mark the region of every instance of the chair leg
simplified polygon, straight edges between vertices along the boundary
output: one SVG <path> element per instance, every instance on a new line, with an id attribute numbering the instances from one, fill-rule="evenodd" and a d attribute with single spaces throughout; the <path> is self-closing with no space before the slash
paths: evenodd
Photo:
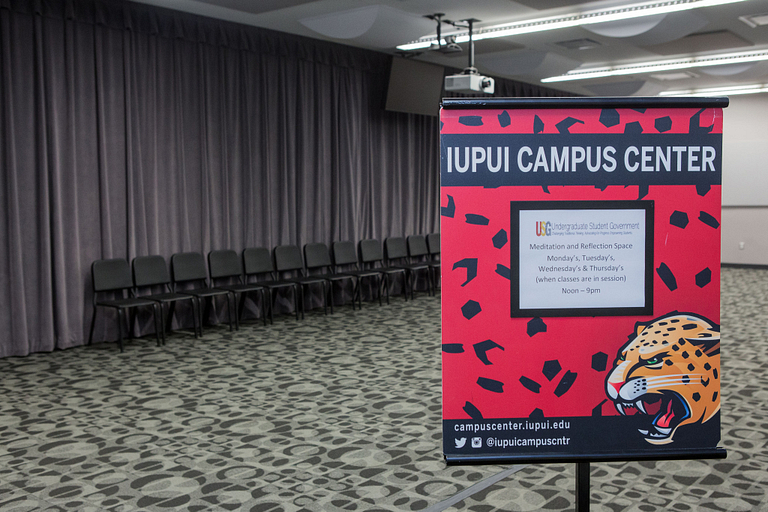
<path id="1" fill-rule="evenodd" d="M 408 299 L 408 294 L 410 279 L 409 280 L 410 277 L 407 271 L 405 272 L 404 273 L 403 281 L 404 291 L 405 300 L 407 303 Z"/>
<path id="2" fill-rule="evenodd" d="M 267 314 L 266 293 L 265 295 L 266 290 L 262 288 L 259 291 L 260 298 L 261 302 L 261 310 L 263 321 L 263 323 L 266 327 L 267 323 Z"/>
<path id="3" fill-rule="evenodd" d="M 362 289 L 363 279 L 362 277 L 358 277 L 357 285 L 358 293 L 358 306 L 361 311 L 362 309 Z"/>
<path id="4" fill-rule="evenodd" d="M 162 340 L 164 346 L 166 342 L 166 324 L 164 307 L 163 303 L 157 303 L 153 306 L 153 310 L 155 307 L 159 307 L 160 331 L 162 334 Z M 170 303 L 169 306 L 169 313 L 172 307 L 174 303 Z M 157 329 L 157 318 L 155 321 Z M 168 322 L 170 325 L 170 320 Z"/>
<path id="5" fill-rule="evenodd" d="M 93 337 L 93 335 L 95 324 L 97 307 L 95 303 L 93 306 L 92 322 L 91 320 L 90 332 L 88 341 L 88 345 L 91 345 Z"/>
<path id="6" fill-rule="evenodd" d="M 329 281 L 328 283 L 327 281 L 327 291 L 326 298 L 327 296 L 327 301 L 330 305 L 330 310 L 332 315 L 334 312 L 333 287 L 333 283 Z"/>
<path id="7" fill-rule="evenodd" d="M 198 338 L 198 332 L 200 337 L 202 337 L 202 320 L 200 311 L 200 307 L 199 298 L 193 296 L 192 300 L 193 318 L 193 323 L 195 330 L 195 337 Z"/>
<path id="8" fill-rule="evenodd" d="M 128 331 L 129 339 L 131 340 L 135 339 L 135 328 L 134 330 L 135 322 L 135 312 L 133 309 L 129 309 L 126 313 L 129 321 L 128 327 Z"/>
<path id="9" fill-rule="evenodd" d="M 305 291 L 305 287 L 303 284 L 301 287 L 301 320 L 305 319 L 306 302 Z"/>
<path id="10" fill-rule="evenodd" d="M 389 288 L 389 274 L 385 274 L 384 277 L 384 286 L 386 294 L 387 304 L 389 305 L 390 303 Z"/>
<path id="11" fill-rule="evenodd" d="M 153 306 L 153 315 L 156 332 L 156 336 L 157 346 L 161 346 L 165 344 L 164 326 L 162 324 L 162 315 L 158 313 L 158 305 L 156 302 Z M 163 339 L 161 343 L 161 332 Z"/>
<path id="12" fill-rule="evenodd" d="M 203 301 L 201 315 L 201 326 L 203 325 L 205 320 L 209 317 L 210 313 L 212 298 L 200 298 L 201 301 Z"/>
<path id="13" fill-rule="evenodd" d="M 170 332 L 171 330 L 173 317 L 175 313 L 176 303 L 175 301 L 170 302 L 168 309 L 167 320 L 164 326 L 164 332 Z M 162 311 L 162 305 L 161 308 Z"/>
<path id="14" fill-rule="evenodd" d="M 244 308 L 247 296 L 247 292 L 245 292 L 240 294 L 239 300 L 237 305 L 238 317 L 240 319 L 244 318 L 243 317 L 244 312 Z"/>
<path id="15" fill-rule="evenodd" d="M 235 322 L 235 330 L 239 330 L 239 322 L 237 317 L 237 313 L 236 304 L 237 301 L 235 293 L 231 292 L 227 296 L 228 308 L 228 313 L 230 324 L 230 331 L 232 331 L 232 318 L 234 312 Z"/>
<path id="16" fill-rule="evenodd" d="M 118 318 L 118 334 L 119 332 L 118 341 L 118 345 L 121 353 L 124 352 L 123 341 L 123 325 L 124 317 L 122 308 L 117 308 Z"/>
<path id="17" fill-rule="evenodd" d="M 296 317 L 297 321 L 300 320 L 299 313 L 300 315 L 299 304 L 299 290 L 297 285 L 293 285 L 293 292 L 294 304 L 296 313 Z"/>

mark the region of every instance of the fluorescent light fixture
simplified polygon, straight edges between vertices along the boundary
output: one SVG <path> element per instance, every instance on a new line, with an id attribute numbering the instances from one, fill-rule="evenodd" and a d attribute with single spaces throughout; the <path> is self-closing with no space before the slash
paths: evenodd
<path id="1" fill-rule="evenodd" d="M 668 0 L 637 3 L 619 7 L 591 10 L 563 15 L 540 18 L 479 28 L 473 32 L 473 40 L 477 40 L 510 36 L 606 22 L 624 20 L 642 17 L 742 2 L 747 0 Z M 402 51 L 424 49 L 428 48 L 432 43 L 437 42 L 437 36 L 424 36 L 417 40 L 396 47 Z M 456 43 L 468 42 L 469 38 L 467 31 L 459 31 L 451 33 L 446 33 L 445 36 L 456 36 Z"/>
<path id="2" fill-rule="evenodd" d="M 541 82 L 546 83 L 570 81 L 616 76 L 648 73 L 723 65 L 750 62 L 755 62 L 768 60 L 768 50 L 751 51 L 663 60 L 585 69 L 576 69 L 559 76 L 542 79 Z"/>
<path id="3" fill-rule="evenodd" d="M 768 92 L 768 84 L 750 84 L 752 85 L 729 86 L 701 89 L 675 90 L 663 91 L 658 96 L 727 96 L 749 94 L 764 93 Z"/>

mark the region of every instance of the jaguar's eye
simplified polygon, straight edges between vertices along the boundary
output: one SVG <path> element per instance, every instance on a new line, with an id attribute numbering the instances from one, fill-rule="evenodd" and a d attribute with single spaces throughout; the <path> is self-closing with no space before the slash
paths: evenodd
<path id="1" fill-rule="evenodd" d="M 651 366 L 656 365 L 661 363 L 662 359 L 657 357 L 653 357 L 653 358 L 646 360 L 645 363 L 647 366 Z"/>
<path id="2" fill-rule="evenodd" d="M 626 361 L 626 354 L 622 353 L 623 354 L 620 354 L 618 358 L 620 362 L 621 361 Z"/>

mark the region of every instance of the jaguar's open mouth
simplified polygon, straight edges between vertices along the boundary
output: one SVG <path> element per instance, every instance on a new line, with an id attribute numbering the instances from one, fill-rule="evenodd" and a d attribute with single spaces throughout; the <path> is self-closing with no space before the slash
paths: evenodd
<path id="1" fill-rule="evenodd" d="M 648 441 L 657 444 L 671 442 L 671 438 L 678 425 L 684 420 L 690 416 L 690 409 L 684 400 L 676 392 L 666 392 L 662 393 L 649 393 L 641 396 L 634 402 L 615 402 L 616 407 L 621 415 L 646 415 L 650 421 L 648 428 L 637 429 Z"/>

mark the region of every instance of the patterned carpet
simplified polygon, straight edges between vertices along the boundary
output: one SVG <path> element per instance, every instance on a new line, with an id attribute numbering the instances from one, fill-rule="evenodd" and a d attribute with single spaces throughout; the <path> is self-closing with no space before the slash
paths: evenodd
<path id="1" fill-rule="evenodd" d="M 477 512 L 574 509 L 574 464 L 555 465 L 446 467 L 441 452 L 440 299 L 421 293 L 413 302 L 394 297 L 391 306 L 365 303 L 362 311 L 340 306 L 332 317 L 313 310 L 302 323 L 290 315 L 280 315 L 271 327 L 249 320 L 233 334 L 224 327 L 209 328 L 199 341 L 188 333 L 174 333 L 160 349 L 152 337 L 128 341 L 124 355 L 111 343 L 0 361 L 0 510 L 152 511 L 156 510 L 223 511 L 417 511 L 467 510 Z M 726 460 L 593 464 L 591 496 L 593 511 L 768 511 L 768 416 L 764 410 L 768 399 L 768 270 L 726 268 L 723 272 L 723 444 L 729 454 Z"/>

